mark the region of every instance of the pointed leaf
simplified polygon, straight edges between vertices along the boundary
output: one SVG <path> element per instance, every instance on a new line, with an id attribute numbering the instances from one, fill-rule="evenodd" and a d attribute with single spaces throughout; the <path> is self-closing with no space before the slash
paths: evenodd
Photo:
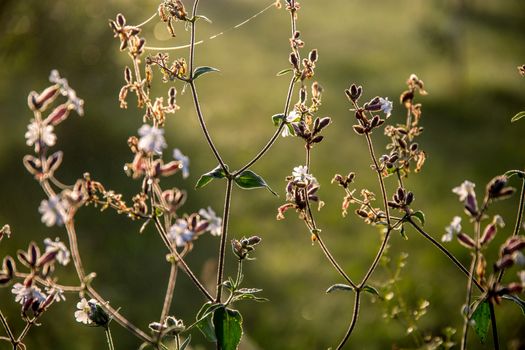
<path id="1" fill-rule="evenodd" d="M 524 117 L 525 117 L 525 111 L 522 111 L 516 114 L 516 115 L 512 117 L 511 122 L 515 122 Z"/>
<path id="2" fill-rule="evenodd" d="M 369 285 L 365 285 L 364 287 L 363 285 L 362 291 L 375 295 L 378 297 L 380 297 L 380 295 L 378 291 L 373 287 Z"/>
<path id="3" fill-rule="evenodd" d="M 473 313 L 471 318 L 473 322 L 473 327 L 476 333 L 480 339 L 481 343 L 484 343 L 489 329 L 490 323 L 490 308 L 488 303 L 489 302 L 485 300 L 479 304 Z"/>
<path id="4" fill-rule="evenodd" d="M 354 289 L 353 287 L 345 284 L 335 284 L 331 286 L 326 290 L 326 293 L 330 293 L 336 290 L 353 291 Z"/>
<path id="5" fill-rule="evenodd" d="M 212 72 L 219 72 L 219 70 L 215 68 L 207 66 L 201 66 L 203 67 L 198 67 L 194 70 L 193 75 L 193 80 L 195 80 L 200 76 L 207 73 Z"/>
<path id="6" fill-rule="evenodd" d="M 270 192 L 276 196 L 278 196 L 269 186 L 262 177 L 250 170 L 245 170 L 234 179 L 236 184 L 241 188 L 244 189 L 267 188 Z"/>
<path id="7" fill-rule="evenodd" d="M 516 296 L 508 294 L 505 294 L 501 297 L 504 299 L 512 301 L 518 305 L 521 309 L 524 316 L 525 314 L 525 301 Z"/>
<path id="8" fill-rule="evenodd" d="M 276 114 L 272 116 L 272 121 L 274 125 L 275 126 L 279 126 L 280 124 L 286 117 L 284 114 Z"/>
<path id="9" fill-rule="evenodd" d="M 197 189 L 205 186 L 209 183 L 214 179 L 219 179 L 227 177 L 224 171 L 220 165 L 215 168 L 209 172 L 202 175 L 201 176 L 198 181 L 195 187 Z"/>
<path id="10" fill-rule="evenodd" d="M 506 172 L 505 173 L 504 175 L 508 178 L 509 178 L 515 175 L 518 175 L 518 177 L 523 178 L 525 178 L 525 171 L 517 170 L 510 170 Z"/>
<path id="11" fill-rule="evenodd" d="M 222 305 L 208 302 L 203 305 L 197 314 L 196 319 L 197 320 L 194 324 L 203 334 L 208 341 L 212 342 L 216 342 L 216 338 L 212 320 L 214 311 Z M 188 330 L 194 326 L 192 324 L 192 326 L 187 329 Z"/>
<path id="12" fill-rule="evenodd" d="M 277 76 L 281 76 L 289 73 L 293 71 L 293 69 L 291 68 L 286 68 L 288 69 L 284 69 L 280 71 L 275 75 Z"/>
<path id="13" fill-rule="evenodd" d="M 425 222 L 425 214 L 421 211 L 417 211 L 413 213 L 412 212 L 411 217 L 414 217 L 418 219 L 422 226 L 424 226 Z"/>
<path id="14" fill-rule="evenodd" d="M 236 310 L 229 309 L 224 307 L 216 309 L 213 315 L 213 323 L 217 340 L 217 342 L 222 350 L 236 350 L 241 339 L 242 333 L 242 315 Z"/>
<path id="15" fill-rule="evenodd" d="M 202 19 L 211 24 L 212 23 L 213 23 L 209 18 L 203 15 L 199 15 L 195 16 L 196 18 L 197 19 Z"/>

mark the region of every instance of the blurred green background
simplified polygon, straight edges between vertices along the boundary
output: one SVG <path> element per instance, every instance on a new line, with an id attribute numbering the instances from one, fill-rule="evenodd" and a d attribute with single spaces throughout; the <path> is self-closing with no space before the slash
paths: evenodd
<path id="1" fill-rule="evenodd" d="M 408 188 L 417 194 L 414 206 L 427 214 L 426 229 L 439 239 L 453 216 L 462 214 L 462 207 L 450 190 L 466 179 L 476 182 L 480 191 L 492 177 L 512 168 L 523 168 L 525 123 L 510 124 L 510 118 L 525 107 L 525 80 L 517 74 L 516 66 L 525 63 L 525 4 L 522 0 L 486 1 L 476 0 L 395 1 L 335 0 L 328 1 L 302 1 L 298 25 L 308 50 L 318 48 L 320 57 L 315 77 L 326 90 L 320 115 L 334 118 L 323 143 L 314 149 L 312 167 L 321 185 L 320 196 L 327 204 L 317 217 L 327 244 L 353 279 L 360 279 L 373 259 L 379 243 L 379 233 L 352 215 L 342 219 L 340 212 L 342 190 L 328 183 L 335 173 L 357 172 L 356 187 L 377 191 L 376 177 L 369 167 L 365 141 L 352 132 L 353 117 L 343 92 L 353 81 L 364 86 L 365 97 L 388 96 L 395 102 L 392 122 L 401 121 L 404 113 L 397 101 L 409 75 L 414 72 L 425 81 L 429 95 L 418 99 L 423 105 L 421 147 L 427 151 L 428 161 L 422 173 L 408 178 Z M 107 187 L 123 193 L 129 201 L 141 184 L 125 176 L 122 165 L 132 159 L 125 140 L 141 126 L 142 113 L 134 107 L 134 96 L 129 96 L 129 110 L 119 109 L 117 97 L 129 59 L 119 48 L 107 24 L 119 12 L 124 13 L 129 23 L 138 24 L 155 13 L 159 1 L 91 0 L 64 1 L 50 0 L 0 1 L 0 146 L 0 224 L 10 223 L 14 236 L 0 245 L 0 255 L 13 254 L 32 240 L 41 243 L 45 237 L 66 237 L 63 228 L 43 226 L 37 208 L 44 195 L 22 164 L 22 157 L 32 151 L 25 145 L 24 133 L 31 115 L 25 100 L 29 91 L 45 89 L 50 70 L 57 68 L 85 102 L 85 117 L 72 116 L 57 128 L 57 149 L 65 150 L 65 159 L 57 176 L 70 184 L 87 170 Z M 247 191 L 233 190 L 231 237 L 256 234 L 264 238 L 256 253 L 257 260 L 246 265 L 246 286 L 262 288 L 270 303 L 237 305 L 244 315 L 245 341 L 240 349 L 324 349 L 336 345 L 350 321 L 353 297 L 345 293 L 324 294 L 327 287 L 341 281 L 292 212 L 285 221 L 275 222 L 276 208 L 284 202 L 284 180 L 294 166 L 304 163 L 304 149 L 298 139 L 281 139 L 254 169 L 282 196 L 278 198 L 263 190 Z M 284 10 L 271 9 L 246 25 L 197 47 L 196 64 L 218 67 L 222 72 L 202 78 L 198 83 L 204 114 L 215 141 L 229 166 L 236 169 L 253 156 L 275 130 L 269 116 L 281 112 L 289 78 L 274 75 L 288 65 L 289 18 Z M 140 225 L 110 211 L 102 213 L 87 207 L 77 215 L 80 248 L 86 269 L 98 273 L 94 285 L 121 312 L 143 329 L 159 316 L 169 270 L 164 247 L 151 228 L 139 236 Z M 412 308 L 422 299 L 430 300 L 429 312 L 419 322 L 421 333 L 438 335 L 447 325 L 460 329 L 466 279 L 455 267 L 413 230 L 408 230 L 408 242 L 395 234 L 389 254 L 395 260 L 402 251 L 410 255 L 399 286 L 401 295 Z M 178 83 L 180 111 L 168 119 L 165 136 L 171 148 L 178 147 L 191 158 L 191 176 L 185 181 L 178 175 L 164 181 L 164 187 L 176 186 L 188 190 L 189 199 L 183 210 L 192 212 L 209 205 L 221 213 L 225 184 L 218 182 L 198 191 L 193 189 L 198 176 L 216 166 L 199 128 L 190 95 Z M 65 303 L 56 304 L 42 319 L 43 326 L 32 330 L 27 339 L 28 349 L 102 349 L 105 341 L 102 330 L 79 325 L 72 316 L 78 298 L 71 294 Z M 365 296 L 359 322 L 348 349 L 384 349 L 414 345 L 402 322 L 381 320 L 386 306 Z M 213 24 L 199 23 L 197 36 L 201 39 L 234 26 L 271 3 L 263 0 L 201 0 L 200 12 L 213 20 Z M 518 308 L 505 302 L 496 309 L 503 348 L 516 348 L 525 331 L 523 316 Z M 208 285 L 213 285 L 218 239 L 202 236 L 187 261 Z M 189 325 L 204 300 L 180 272 L 171 313 Z M 148 23 L 144 32 L 149 45 L 170 46 L 186 44 L 188 37 L 181 24 L 176 27 L 178 38 L 169 40 L 164 24 Z M 487 254 L 494 260 L 499 246 L 512 229 L 518 196 L 493 206 L 490 214 L 501 213 L 508 223 Z M 0 305 L 18 333 L 23 326 L 10 287 L 0 290 Z M 115 324 L 113 330 L 117 349 L 134 349 L 139 342 Z M 448 247 L 466 265 L 469 254 L 454 241 Z M 72 265 L 59 272 L 62 283 L 76 283 Z M 200 334 L 193 333 L 195 349 L 214 349 Z M 389 277 L 380 267 L 370 282 L 377 287 Z M 157 79 L 153 93 L 164 96 L 168 87 Z M 374 137 L 379 155 L 387 139 L 377 132 Z M 227 273 L 234 274 L 235 265 L 232 254 L 228 250 Z M 472 336 L 472 349 L 490 349 L 492 344 L 482 345 Z M 188 55 L 186 51 L 173 51 L 170 58 Z"/>

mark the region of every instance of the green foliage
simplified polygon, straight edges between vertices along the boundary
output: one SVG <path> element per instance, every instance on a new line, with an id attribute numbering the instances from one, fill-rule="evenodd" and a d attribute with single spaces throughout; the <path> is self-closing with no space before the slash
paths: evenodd
<path id="1" fill-rule="evenodd" d="M 511 122 L 515 122 L 519 120 L 524 117 L 525 117 L 525 111 L 522 111 L 518 113 L 512 117 Z"/>
<path id="2" fill-rule="evenodd" d="M 213 319 L 213 323 L 218 344 L 219 344 L 222 350 L 236 350 L 242 336 L 242 316 L 238 311 L 224 307 L 221 307 L 214 311 Z"/>
<path id="3" fill-rule="evenodd" d="M 194 70 L 193 75 L 193 80 L 195 80 L 200 76 L 207 73 L 214 72 L 219 72 L 219 70 L 217 68 L 205 66 L 201 66 L 203 67 L 198 67 Z"/>
<path id="4" fill-rule="evenodd" d="M 201 176 L 197 182 L 195 186 L 196 189 L 201 188 L 205 186 L 215 179 L 221 179 L 226 177 L 226 175 L 224 171 L 220 165 L 215 168 L 209 172 L 202 175 Z"/>
<path id="5" fill-rule="evenodd" d="M 473 322 L 473 327 L 481 342 L 484 343 L 486 339 L 489 330 L 490 322 L 490 309 L 489 302 L 486 300 L 478 304 L 472 315 L 471 319 Z"/>
<path id="6" fill-rule="evenodd" d="M 235 182 L 240 188 L 245 189 L 268 188 L 266 189 L 276 196 L 278 196 L 276 192 L 273 191 L 262 177 L 250 170 L 245 170 L 234 179 Z"/>

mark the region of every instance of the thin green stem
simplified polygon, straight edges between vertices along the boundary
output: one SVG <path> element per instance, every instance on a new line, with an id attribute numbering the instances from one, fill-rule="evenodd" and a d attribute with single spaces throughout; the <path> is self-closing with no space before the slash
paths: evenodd
<path id="1" fill-rule="evenodd" d="M 222 223 L 221 236 L 219 252 L 218 263 L 217 279 L 216 292 L 215 302 L 220 302 L 222 295 L 222 287 L 224 271 L 225 254 L 225 250 L 227 238 L 228 224 L 230 212 L 231 199 L 232 187 L 233 180 L 230 176 L 227 180 L 226 194 L 225 195 L 223 216 Z"/>
<path id="2" fill-rule="evenodd" d="M 8 323 L 6 318 L 3 314 L 1 310 L 0 311 L 0 320 L 6 332 L 6 333 L 11 341 L 11 342 L 13 345 L 16 341 L 14 335 L 11 330 Z"/>
<path id="3" fill-rule="evenodd" d="M 193 72 L 195 52 L 196 20 L 192 20 L 191 23 L 190 44 L 189 61 L 189 68 L 190 76 L 189 83 L 191 90 L 195 108 L 201 128 L 203 132 L 207 142 L 215 157 L 226 174 L 229 174 L 228 170 L 219 152 L 214 143 L 208 130 L 204 119 L 199 100 L 193 76 Z M 199 0 L 195 0 L 192 10 L 192 18 L 195 19 L 197 14 L 197 10 L 199 2 Z"/>
<path id="4" fill-rule="evenodd" d="M 522 222 L 523 218 L 523 214 L 525 203 L 525 177 L 522 181 L 522 184 L 520 197 L 517 215 L 515 225 L 512 236 L 514 236 L 518 235 L 521 229 Z M 504 274 L 504 270 L 501 270 L 498 275 L 497 280 L 498 284 L 502 279 Z"/>
<path id="5" fill-rule="evenodd" d="M 376 269 L 379 262 L 388 244 L 389 239 L 392 231 L 388 229 L 383 239 L 380 247 L 376 255 L 374 260 L 369 268 L 366 273 L 362 280 L 358 286 L 359 289 L 363 288 L 368 280 Z"/>
<path id="6" fill-rule="evenodd" d="M 212 296 L 198 279 L 179 253 L 177 251 L 170 242 L 164 229 L 157 216 L 154 217 L 154 222 L 158 232 L 165 244 L 169 250 L 176 258 L 177 264 L 181 266 L 183 270 L 196 286 L 209 301 L 213 301 L 214 300 Z"/>
<path id="7" fill-rule="evenodd" d="M 467 287 L 466 300 L 464 311 L 464 319 L 460 349 L 465 350 L 467 346 L 467 342 L 469 326 L 469 322 L 471 314 L 470 309 L 470 304 L 472 288 L 472 284 L 473 278 L 469 278 L 467 283 Z M 471 262 L 471 266 L 469 272 L 471 276 L 474 272 L 476 261 L 475 254 Z"/>
<path id="8" fill-rule="evenodd" d="M 320 233 L 317 233 L 316 236 L 317 241 L 323 252 L 332 265 L 347 282 L 355 289 L 357 289 L 357 286 L 350 278 L 338 263 L 332 255 L 328 248 L 327 248 L 320 235 Z"/>
<path id="9" fill-rule="evenodd" d="M 105 332 L 107 340 L 109 350 L 115 350 L 111 333 L 109 326 L 105 327 Z"/>
<path id="10" fill-rule="evenodd" d="M 345 335 L 338 346 L 337 349 L 338 350 L 342 349 L 345 344 L 348 340 L 354 329 L 357 322 L 359 313 L 360 305 L 360 295 L 361 291 L 360 290 L 356 290 L 355 292 L 354 305 L 353 311 L 352 318 L 346 333 L 345 334 Z"/>
<path id="11" fill-rule="evenodd" d="M 168 284 L 165 296 L 162 310 L 160 320 L 161 324 L 165 320 L 168 315 L 173 297 L 174 290 L 176 282 L 178 267 L 177 269 L 177 265 L 174 261 L 172 264 L 171 262 L 169 281 L 168 279 Z"/>
<path id="12" fill-rule="evenodd" d="M 117 323 L 145 342 L 153 345 L 153 340 L 145 333 L 140 329 L 133 324 L 107 303 L 107 301 L 90 285 L 86 285 L 87 292 L 91 297 L 97 300 L 102 307 L 106 309 L 113 319 L 115 319 Z"/>
<path id="13" fill-rule="evenodd" d="M 499 341 L 495 313 L 493 302 L 489 300 L 489 307 L 491 320 L 491 324 L 493 336 L 493 340 L 494 350 L 499 350 Z"/>
<path id="14" fill-rule="evenodd" d="M 448 259 L 452 261 L 468 278 L 471 278 L 471 274 L 452 253 L 451 253 L 440 243 L 430 235 L 426 232 L 418 225 L 413 221 L 411 217 L 407 217 L 407 222 L 411 224 L 419 233 L 433 244 L 437 248 L 444 254 L 446 255 Z M 476 286 L 481 292 L 485 292 L 485 288 L 473 277 L 473 282 Z"/>

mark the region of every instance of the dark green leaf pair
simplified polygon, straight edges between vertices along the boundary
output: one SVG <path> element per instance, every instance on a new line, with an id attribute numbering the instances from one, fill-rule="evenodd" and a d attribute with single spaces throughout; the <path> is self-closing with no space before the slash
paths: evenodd
<path id="1" fill-rule="evenodd" d="M 250 170 L 245 170 L 233 179 L 237 186 L 243 189 L 247 189 L 265 188 L 269 190 L 272 194 L 277 195 L 269 186 L 262 177 Z M 219 165 L 216 168 L 209 172 L 202 175 L 196 184 L 196 188 L 200 188 L 205 186 L 213 180 L 216 179 L 221 179 L 227 177 L 224 171 Z"/>
<path id="2" fill-rule="evenodd" d="M 326 290 L 326 293 L 330 293 L 336 290 L 350 291 L 354 291 L 354 289 L 352 286 L 344 284 L 335 284 L 331 286 Z M 373 287 L 369 285 L 364 285 L 361 290 L 363 291 L 377 296 L 380 297 L 379 292 Z"/>
<path id="3" fill-rule="evenodd" d="M 207 73 L 214 72 L 219 72 L 219 70 L 213 67 L 205 66 L 201 66 L 203 67 L 198 67 L 194 70 L 193 75 L 193 80 L 195 80 L 200 76 Z M 199 16 L 202 18 L 204 18 L 204 16 Z"/>

